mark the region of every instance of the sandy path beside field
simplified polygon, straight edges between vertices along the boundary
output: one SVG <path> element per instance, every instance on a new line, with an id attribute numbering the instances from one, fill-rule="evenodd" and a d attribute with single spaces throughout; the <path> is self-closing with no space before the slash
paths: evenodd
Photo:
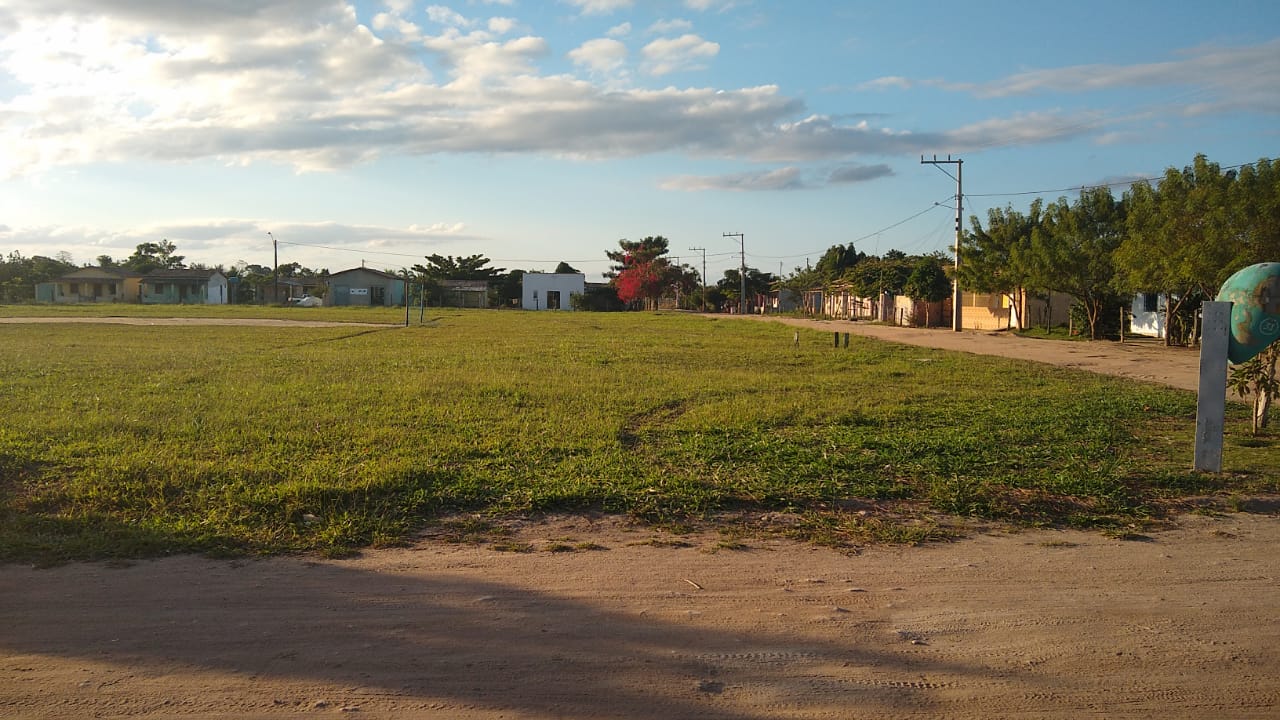
<path id="1" fill-rule="evenodd" d="M 49 569 L 0 567 L 0 716 L 27 718 L 136 717 L 357 717 L 657 719 L 687 718 L 1026 717 L 1273 717 L 1280 702 L 1280 624 L 1276 623 L 1280 525 L 1274 517 L 1242 514 L 1219 518 L 1187 517 L 1178 528 L 1141 543 L 1076 532 L 981 535 L 956 543 L 914 548 L 871 548 L 856 556 L 782 541 L 759 541 L 739 550 L 719 549 L 716 535 L 686 537 L 690 547 L 659 547 L 645 542 L 672 539 L 614 521 L 564 518 L 526 525 L 516 535 L 541 549 L 524 555 L 432 542 L 338 562 L 291 558 L 235 562 L 182 557 L 117 567 L 78 565 Z M 594 542 L 602 548 L 550 553 L 548 547 Z"/>
<path id="2" fill-rule="evenodd" d="M 1123 344 L 1111 341 L 1088 342 L 1024 338 L 1009 332 L 955 331 L 938 328 L 922 329 L 837 320 L 818 320 L 769 316 L 745 316 L 760 320 L 833 332 L 846 333 L 906 344 L 972 353 L 1020 359 L 1158 383 L 1193 391 L 1198 388 L 1199 358 L 1198 349 L 1177 347 L 1166 348 L 1161 341 L 1145 338 L 1137 338 Z"/>

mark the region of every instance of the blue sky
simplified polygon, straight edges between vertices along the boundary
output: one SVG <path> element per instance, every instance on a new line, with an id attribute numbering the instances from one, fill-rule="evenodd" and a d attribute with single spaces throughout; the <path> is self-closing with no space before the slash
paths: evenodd
<path id="1" fill-rule="evenodd" d="M 190 262 L 272 264 L 270 232 L 280 241 L 280 261 L 327 268 L 410 266 L 428 254 L 486 254 L 498 267 L 549 270 L 564 259 L 597 280 L 618 240 L 664 234 L 677 256 L 700 267 L 704 247 L 711 281 L 737 265 L 738 240 L 723 233 L 744 232 L 748 265 L 773 273 L 805 265 L 832 244 L 853 242 L 864 252 L 945 250 L 953 243 L 953 181 L 920 156 L 964 158 L 965 216 L 1008 204 L 1024 209 L 1037 192 L 1048 201 L 1082 186 L 1152 177 L 1201 153 L 1226 167 L 1280 154 L 1280 4 L 1272 2 L 767 2 L 763 0 L 463 0 L 436 4 L 407 0 L 0 0 L 0 253 L 69 254 L 82 265 L 105 253 L 123 260 L 138 243 L 168 238 Z"/>

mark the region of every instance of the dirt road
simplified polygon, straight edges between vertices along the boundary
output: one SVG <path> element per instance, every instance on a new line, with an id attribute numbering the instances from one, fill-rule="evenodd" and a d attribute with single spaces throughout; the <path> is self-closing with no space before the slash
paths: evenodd
<path id="1" fill-rule="evenodd" d="M 848 321 L 750 316 L 757 320 L 862 336 L 900 343 L 972 353 L 1021 359 L 1158 383 L 1193 391 L 1198 387 L 1199 354 L 1196 349 L 1164 347 L 1161 342 L 1148 338 L 1138 338 L 1122 344 L 1114 342 L 1083 342 L 1024 338 L 1009 332 L 954 331 L 947 329 L 920 329 Z"/>
<path id="2" fill-rule="evenodd" d="M 79 564 L 47 569 L 0 565 L 0 718 L 255 718 L 320 717 L 492 719 L 511 718 L 721 719 L 936 717 L 1274 718 L 1280 705 L 1280 553 L 1280 520 L 1273 513 L 1183 517 L 1176 528 L 1135 543 L 1077 531 L 980 534 L 959 542 L 911 548 L 873 547 L 855 555 L 777 540 L 753 540 L 740 547 L 715 534 L 670 536 L 611 518 L 555 518 L 520 525 L 512 538 L 536 549 L 524 554 L 426 539 L 410 548 L 371 551 L 356 559 L 279 558 L 247 562 L 181 557 L 123 565 Z M 1060 363 L 1178 385 L 1179 350 L 1074 343 L 1058 351 Z M 849 332 L 1028 359 L 1061 343 L 852 325 Z"/>
<path id="3" fill-rule="evenodd" d="M 540 549 L 523 555 L 433 542 L 342 561 L 289 558 L 236 562 L 184 557 L 119 566 L 75 565 L 51 569 L 0 567 L 0 716 L 19 718 L 260 718 L 345 716 L 371 718 L 616 718 L 620 720 L 933 717 L 1141 718 L 1272 717 L 1280 703 L 1280 624 L 1276 623 L 1280 525 L 1275 517 L 1242 514 L 1219 518 L 1193 517 L 1148 542 L 1125 542 L 1076 531 L 981 535 L 958 543 L 912 548 L 871 548 L 856 556 L 773 540 L 725 550 L 716 535 L 678 539 L 604 520 L 560 519 L 528 525 L 515 536 Z M 552 551 L 590 542 L 596 549 Z"/>

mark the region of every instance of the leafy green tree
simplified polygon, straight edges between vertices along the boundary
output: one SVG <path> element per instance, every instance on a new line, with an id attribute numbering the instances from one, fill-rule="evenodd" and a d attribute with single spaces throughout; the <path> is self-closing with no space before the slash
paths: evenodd
<path id="1" fill-rule="evenodd" d="M 1265 351 L 1246 362 L 1232 367 L 1229 378 L 1229 387 L 1241 395 L 1252 395 L 1254 402 L 1253 423 L 1252 428 L 1254 436 L 1267 426 L 1271 404 L 1275 398 L 1280 397 L 1280 382 L 1277 378 L 1277 367 L 1280 360 L 1280 340 L 1269 346 Z"/>
<path id="2" fill-rule="evenodd" d="M 1256 263 L 1280 261 L 1280 163 L 1267 159 L 1262 159 L 1251 165 L 1247 165 L 1240 168 L 1228 192 L 1228 199 L 1232 230 L 1238 241 L 1236 247 L 1238 254 L 1230 262 L 1229 273 Z"/>
<path id="3" fill-rule="evenodd" d="M 1034 229 L 1027 258 L 1030 281 L 1036 286 L 1070 295 L 1079 303 L 1089 326 L 1091 339 L 1098 339 L 1102 316 L 1106 308 L 1119 306 L 1119 298 L 1115 289 L 1116 272 L 1113 255 L 1124 236 L 1124 209 L 1107 188 L 1084 189 L 1073 204 L 1064 197 L 1046 207 L 1041 224 Z"/>
<path id="4" fill-rule="evenodd" d="M 1234 174 L 1222 172 L 1217 164 L 1197 154 L 1193 165 L 1180 171 L 1170 168 L 1155 189 L 1145 182 L 1136 183 L 1125 196 L 1127 234 L 1116 251 L 1117 289 L 1127 294 L 1137 291 L 1161 293 L 1166 297 L 1165 343 L 1171 344 L 1175 328 L 1186 325 L 1202 299 L 1213 297 L 1221 284 L 1233 271 L 1233 259 L 1239 256 L 1241 235 L 1232 225 L 1228 197 Z"/>
<path id="5" fill-rule="evenodd" d="M 987 226 L 984 230 L 976 215 L 970 218 L 972 230 L 964 234 L 961 241 L 961 263 L 958 273 L 961 286 L 968 291 L 987 294 L 998 294 L 1007 297 L 1012 307 L 1023 308 L 1031 274 L 1028 265 L 1032 235 L 1039 225 L 1043 206 L 1041 199 L 1036 199 L 1025 214 L 1010 207 L 989 209 Z M 1016 314 L 1018 330 L 1022 329 L 1023 316 L 1021 310 Z"/>
<path id="6" fill-rule="evenodd" d="M 928 303 L 938 303 L 951 294 L 951 282 L 947 275 L 941 258 L 935 255 L 930 255 L 917 258 L 903 287 L 904 293 L 913 300 Z M 928 305 L 926 304 L 925 326 L 930 326 Z"/>
<path id="7" fill-rule="evenodd" d="M 759 270 L 755 268 L 747 267 L 746 272 L 746 287 L 747 297 L 751 298 L 760 295 L 766 295 L 770 292 L 772 283 L 776 280 L 774 275 Z M 740 299 L 742 286 L 741 280 L 742 275 L 738 269 L 732 268 L 724 271 L 724 277 L 717 282 L 717 287 L 724 298 L 731 301 L 735 306 Z"/>
<path id="8" fill-rule="evenodd" d="M 40 283 L 49 282 L 78 268 L 62 253 L 57 259 L 43 256 L 23 257 L 19 252 L 13 251 L 0 264 L 0 303 L 32 302 L 35 298 L 35 286 Z"/>
<path id="9" fill-rule="evenodd" d="M 850 282 L 853 290 L 859 297 L 878 298 L 882 294 L 900 295 L 904 293 L 905 288 L 914 266 L 904 253 L 891 250 L 882 257 L 870 257 L 854 266 L 846 275 L 845 279 Z"/>
<path id="10" fill-rule="evenodd" d="M 145 242 L 137 245 L 133 254 L 123 262 L 123 267 L 136 272 L 145 274 L 157 269 L 179 269 L 185 267 L 184 262 L 185 256 L 176 255 L 176 245 L 164 238 L 160 243 Z"/>
<path id="11" fill-rule="evenodd" d="M 838 244 L 831 246 L 818 261 L 814 269 L 817 275 L 824 283 L 829 283 L 839 279 L 843 276 L 852 268 L 868 256 L 857 251 L 852 242 L 845 245 Z"/>
<path id="12" fill-rule="evenodd" d="M 482 254 L 455 257 L 434 254 L 426 257 L 427 263 L 414 265 L 412 269 L 426 277 L 437 280 L 493 281 L 505 272 L 504 268 L 487 267 L 491 261 Z"/>

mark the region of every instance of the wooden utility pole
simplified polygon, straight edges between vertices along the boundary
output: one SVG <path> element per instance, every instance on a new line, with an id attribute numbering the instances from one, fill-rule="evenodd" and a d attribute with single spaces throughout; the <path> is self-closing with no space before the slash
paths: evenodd
<path id="1" fill-rule="evenodd" d="M 740 242 L 740 290 L 739 315 L 746 315 L 746 292 L 745 259 L 745 245 L 744 234 L 740 232 L 733 232 L 731 233 L 723 233 L 722 237 L 737 237 Z"/>
<path id="2" fill-rule="evenodd" d="M 699 247 L 690 247 L 690 251 L 701 251 L 702 255 L 702 268 L 701 283 L 702 287 L 701 302 L 701 306 L 702 312 L 706 312 L 706 295 L 707 289 L 706 266 L 706 249 Z"/>
<path id="3" fill-rule="evenodd" d="M 922 155 L 920 164 L 931 164 L 950 176 L 941 166 L 950 164 L 957 166 L 957 175 L 953 177 L 957 183 L 955 228 L 956 232 L 954 266 L 955 272 L 953 280 L 953 330 L 957 332 L 962 331 L 962 293 L 959 282 L 960 258 L 960 249 L 962 237 L 963 194 L 962 179 L 963 159 L 951 159 L 949 154 L 945 160 L 939 160 L 935 154 L 931 160 L 926 160 Z"/>

